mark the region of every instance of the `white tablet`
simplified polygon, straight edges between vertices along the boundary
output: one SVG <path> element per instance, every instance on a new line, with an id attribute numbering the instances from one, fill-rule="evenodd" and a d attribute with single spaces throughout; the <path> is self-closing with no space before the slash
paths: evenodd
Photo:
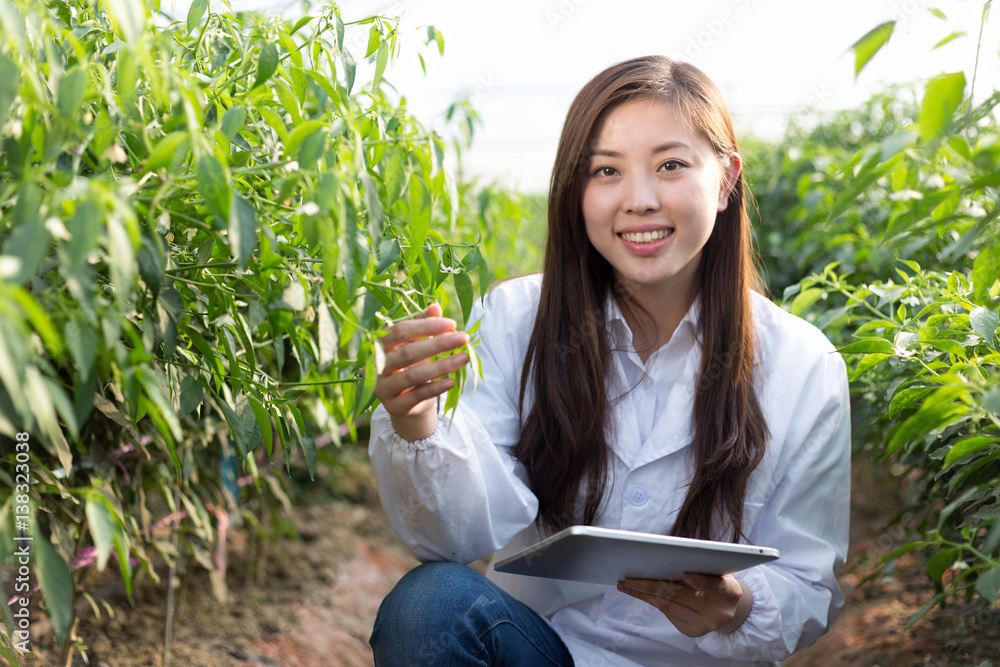
<path id="1" fill-rule="evenodd" d="M 628 578 L 663 580 L 680 580 L 685 572 L 718 575 L 728 574 L 780 558 L 777 549 L 758 546 L 692 539 L 587 526 L 571 526 L 495 564 L 495 570 L 506 573 L 611 585 Z"/>

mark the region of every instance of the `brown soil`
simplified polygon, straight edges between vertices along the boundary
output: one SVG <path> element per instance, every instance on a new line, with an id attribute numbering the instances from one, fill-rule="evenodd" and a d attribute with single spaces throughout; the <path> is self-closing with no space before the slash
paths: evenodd
<path id="1" fill-rule="evenodd" d="M 245 667 L 249 665 L 361 667 L 373 665 L 367 639 L 380 600 L 415 562 L 394 536 L 376 498 L 363 450 L 345 450 L 347 467 L 321 468 L 317 483 L 296 484 L 303 495 L 292 500 L 298 506 L 289 519 L 299 539 L 287 538 L 259 547 L 244 528 L 233 527 L 229 534 L 228 600 L 224 605 L 216 602 L 209 577 L 202 568 L 194 568 L 187 586 L 179 590 L 169 664 L 188 667 Z M 820 642 L 783 663 L 788 667 L 907 665 L 970 667 L 1000 657 L 1000 607 L 936 609 L 904 634 L 903 625 L 934 593 L 916 558 L 899 562 L 893 576 L 884 576 L 849 592 L 844 611 Z M 86 607 L 76 633 L 85 652 L 74 651 L 72 665 L 98 665 L 102 667 L 162 667 L 167 586 L 147 582 L 138 587 L 131 603 L 120 594 L 110 595 L 99 617 Z M 872 553 L 887 553 L 897 546 L 891 534 L 880 536 L 896 487 L 856 475 L 854 490 L 853 540 L 849 565 Z M 59 665 L 45 618 L 35 624 L 36 659 L 26 664 Z M 846 590 L 862 579 L 864 567 L 841 575 Z"/>

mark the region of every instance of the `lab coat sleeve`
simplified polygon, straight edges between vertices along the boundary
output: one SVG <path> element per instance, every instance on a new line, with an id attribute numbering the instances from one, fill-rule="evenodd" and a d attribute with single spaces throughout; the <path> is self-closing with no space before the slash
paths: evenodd
<path id="1" fill-rule="evenodd" d="M 471 376 L 454 415 L 439 415 L 435 431 L 425 440 L 410 443 L 394 432 L 388 413 L 380 405 L 372 416 L 369 452 L 380 499 L 397 535 L 419 561 L 447 561 L 468 563 L 499 549 L 536 518 L 538 502 L 527 486 L 524 469 L 511 455 L 520 430 L 517 402 L 517 391 L 523 354 L 518 341 L 523 338 L 516 327 L 531 326 L 534 311 L 521 293 L 524 284 L 502 285 L 489 294 L 484 305 L 477 301 L 469 319 L 470 323 L 482 318 L 479 330 L 481 339 L 475 349 L 481 361 L 483 374 L 474 387 Z"/>
<path id="2" fill-rule="evenodd" d="M 811 374 L 811 391 L 804 392 L 794 410 L 796 416 L 785 441 L 793 453 L 748 534 L 750 543 L 779 548 L 779 560 L 734 574 L 747 585 L 753 595 L 753 605 L 747 620 L 732 634 L 708 633 L 697 640 L 698 647 L 711 655 L 742 660 L 779 661 L 812 644 L 832 623 L 844 601 L 835 575 L 845 561 L 849 535 L 851 430 L 849 391 L 845 365 L 840 355 L 830 350 Z"/>

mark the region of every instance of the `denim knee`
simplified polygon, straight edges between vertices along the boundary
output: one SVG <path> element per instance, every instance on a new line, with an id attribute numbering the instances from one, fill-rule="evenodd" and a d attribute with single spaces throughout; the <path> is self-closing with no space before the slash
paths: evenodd
<path id="1" fill-rule="evenodd" d="M 380 606 L 370 641 L 377 663 L 381 663 L 380 656 L 414 656 L 420 659 L 420 664 L 435 664 L 432 658 L 448 652 L 468 633 L 469 610 L 493 585 L 483 575 L 464 565 L 446 562 L 433 562 L 420 565 L 408 572 L 385 598 Z"/>
<path id="2" fill-rule="evenodd" d="M 455 563 L 435 562 L 421 565 L 407 573 L 384 600 L 379 610 L 370 640 L 376 665 L 397 667 L 413 665 L 445 665 L 449 667 L 482 667 L 486 665 L 573 665 L 573 660 L 561 638 L 538 614 L 503 591 L 478 571 Z"/>

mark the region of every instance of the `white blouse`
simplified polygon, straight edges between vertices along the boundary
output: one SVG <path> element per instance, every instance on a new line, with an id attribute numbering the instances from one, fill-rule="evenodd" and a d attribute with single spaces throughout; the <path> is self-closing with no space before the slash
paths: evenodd
<path id="1" fill-rule="evenodd" d="M 721 665 L 742 661 L 771 664 L 814 642 L 831 624 L 844 601 L 835 576 L 845 559 L 848 541 L 850 468 L 850 405 L 845 363 L 819 330 L 754 293 L 753 310 L 760 352 L 759 399 L 771 434 L 765 456 L 749 482 L 745 504 L 744 530 L 750 543 L 780 549 L 781 559 L 734 574 L 752 591 L 753 608 L 745 622 L 731 634 L 710 633 L 698 638 L 685 637 L 656 608 L 607 586 L 498 573 L 489 566 L 488 577 L 548 620 L 566 643 L 577 665 Z M 478 351 L 484 373 L 475 391 L 470 380 L 453 419 L 441 416 L 434 434 L 411 444 L 396 434 L 383 407 L 373 413 L 369 451 L 381 500 L 398 536 L 419 560 L 469 563 L 494 551 L 494 562 L 541 540 L 535 521 L 538 505 L 522 466 L 510 456 L 519 434 L 518 399 L 520 375 L 539 300 L 540 274 L 499 283 L 474 310 L 469 322 L 482 318 Z M 643 363 L 632 348 L 630 330 L 616 307 L 609 307 L 606 323 L 615 358 L 608 393 L 613 398 L 630 389 L 630 396 L 614 402 L 610 416 L 613 438 L 606 497 L 594 525 L 618 529 L 669 534 L 683 500 L 692 469 L 693 405 L 701 354 L 698 338 L 699 307 L 696 300 L 669 342 Z M 566 350 L 566 363 L 573 363 L 572 345 Z M 580 335 L 587 335 L 588 323 L 581 322 Z"/>

